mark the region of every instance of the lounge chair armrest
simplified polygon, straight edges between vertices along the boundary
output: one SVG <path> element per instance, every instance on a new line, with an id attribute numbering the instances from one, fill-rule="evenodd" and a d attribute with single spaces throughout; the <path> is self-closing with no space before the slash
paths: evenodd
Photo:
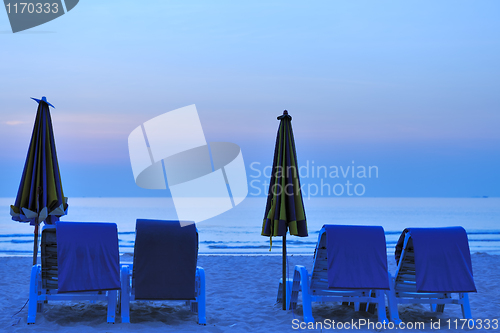
<path id="1" fill-rule="evenodd" d="M 28 316 L 27 321 L 28 324 L 34 324 L 36 319 L 37 308 L 38 300 L 38 295 L 40 291 L 41 279 L 41 265 L 37 264 L 38 265 L 33 265 L 31 272 L 30 284 L 29 295 Z"/>
<path id="2" fill-rule="evenodd" d="M 130 295 L 131 291 L 131 285 L 132 271 L 128 265 L 122 265 L 120 269 L 120 278 L 121 282 L 120 299 L 123 294 L 127 294 Z"/>
<path id="3" fill-rule="evenodd" d="M 294 269 L 292 288 L 290 302 L 290 308 L 295 309 L 296 307 L 299 292 L 302 291 L 303 314 L 304 322 L 314 322 L 314 319 L 312 315 L 312 300 L 310 292 L 309 281 L 309 275 L 306 268 L 300 265 L 296 265 Z"/>
<path id="4" fill-rule="evenodd" d="M 205 273 L 203 268 L 199 266 L 197 266 L 196 271 L 197 286 L 196 290 L 196 294 L 198 297 L 203 290 L 204 292 L 205 286 Z"/>
<path id="5" fill-rule="evenodd" d="M 196 272 L 196 277 L 198 281 L 197 284 L 198 284 L 196 294 L 197 295 L 196 300 L 198 303 L 198 324 L 202 325 L 206 325 L 206 301 L 205 278 L 205 273 L 203 268 L 197 265 Z"/>
<path id="6" fill-rule="evenodd" d="M 119 306 L 122 319 L 122 323 L 130 323 L 130 315 L 129 306 L 131 295 L 131 289 L 130 282 L 132 274 L 129 265 L 122 265 L 120 273 L 121 282 L 120 299 L 120 306 Z"/>
<path id="7" fill-rule="evenodd" d="M 132 275 L 132 272 L 129 266 L 127 265 L 122 265 L 120 269 L 120 272 L 121 278 L 126 278 L 130 279 Z"/>
<path id="8" fill-rule="evenodd" d="M 300 265 L 296 265 L 294 269 L 294 273 L 291 287 L 289 292 L 290 294 L 290 306 L 293 310 L 296 305 L 299 292 L 304 290 L 309 291 L 309 275 L 306 268 Z"/>
<path id="9" fill-rule="evenodd" d="M 305 266 L 300 265 L 296 265 L 294 269 L 294 276 L 293 278 L 295 283 L 296 280 L 300 281 L 301 287 L 304 288 L 308 288 L 309 286 L 309 279 L 312 275 L 313 274 L 308 274 L 308 272 Z"/>

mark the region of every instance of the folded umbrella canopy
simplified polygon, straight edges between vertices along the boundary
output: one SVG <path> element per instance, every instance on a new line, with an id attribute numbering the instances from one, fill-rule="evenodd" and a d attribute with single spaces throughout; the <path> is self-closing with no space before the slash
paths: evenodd
<path id="1" fill-rule="evenodd" d="M 19 188 L 16 199 L 15 204 L 10 207 L 10 212 L 13 220 L 21 222 L 27 222 L 35 226 L 34 239 L 33 264 L 36 264 L 38 244 L 38 227 L 41 222 L 48 224 L 52 224 L 59 220 L 59 217 L 67 213 L 67 198 L 64 197 L 58 163 L 50 113 L 49 106 L 53 107 L 43 96 L 41 100 L 31 98 L 39 103 L 32 135 Z"/>
<path id="2" fill-rule="evenodd" d="M 285 109 L 282 116 L 279 116 L 280 123 L 277 136 L 271 177 L 266 207 L 261 235 L 270 237 L 277 236 L 282 236 L 283 264 L 282 274 L 283 282 L 283 300 L 287 300 L 286 299 L 286 234 L 288 230 L 291 235 L 302 237 L 308 236 L 306 218 L 300 185 L 298 169 L 297 157 L 291 122 L 292 118 Z M 286 302 L 283 301 L 283 309 L 286 309 Z"/>

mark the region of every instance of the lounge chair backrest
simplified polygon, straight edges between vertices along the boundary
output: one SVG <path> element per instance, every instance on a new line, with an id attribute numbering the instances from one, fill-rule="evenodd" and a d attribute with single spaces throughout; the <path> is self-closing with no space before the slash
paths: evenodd
<path id="1" fill-rule="evenodd" d="M 326 233 L 324 229 L 321 229 L 315 251 L 311 281 L 310 289 L 312 294 L 316 294 L 324 290 L 328 289 L 328 267 L 326 244 Z"/>
<path id="2" fill-rule="evenodd" d="M 396 291 L 433 293 L 475 292 L 476 290 L 473 278 L 472 267 L 466 231 L 461 227 L 446 227 L 442 228 L 409 228 L 405 230 L 398 241 L 396 248 L 396 259 L 402 249 L 396 278 Z"/>
<path id="3" fill-rule="evenodd" d="M 45 225 L 42 230 L 41 243 L 41 255 L 42 277 L 42 288 L 44 289 L 53 290 L 58 289 L 58 274 L 57 251 L 57 238 L 56 229 L 54 225 Z"/>
<path id="4" fill-rule="evenodd" d="M 41 264 L 33 265 L 31 272 L 27 324 L 35 324 L 37 313 L 43 309 L 43 305 L 49 301 L 72 301 L 79 300 L 102 301 L 107 302 L 107 323 L 115 323 L 116 304 L 119 288 L 120 290 L 118 236 L 116 224 L 106 223 L 105 230 L 101 228 L 96 229 L 96 223 L 79 223 L 57 222 L 58 226 L 52 225 L 44 225 L 42 229 L 41 242 Z M 86 233 L 79 226 L 74 234 L 68 234 L 67 226 L 61 227 L 60 223 L 78 225 L 85 224 Z M 113 286 L 109 284 L 109 267 L 114 267 L 115 273 Z M 100 255 L 99 251 L 104 252 L 104 256 Z M 111 248 L 106 245 L 113 243 Z M 73 285 L 80 288 L 72 289 Z M 68 287 L 68 280 L 72 285 Z M 84 285 L 78 283 L 83 281 Z M 107 232 L 112 229 L 111 233 Z"/>
<path id="5" fill-rule="evenodd" d="M 312 276 L 311 289 L 321 288 L 328 289 L 342 289 L 346 290 L 359 289 L 389 289 L 385 235 L 382 227 L 372 226 L 324 225 L 320 232 L 316 250 Z"/>
<path id="6" fill-rule="evenodd" d="M 280 288 L 278 292 L 278 302 L 285 302 L 290 309 L 296 309 L 299 293 L 302 292 L 304 323 L 315 323 L 312 313 L 312 302 L 354 302 L 356 311 L 360 309 L 360 303 L 371 304 L 366 308 L 373 313 L 377 309 L 378 322 L 387 322 L 384 292 L 390 289 L 387 262 L 385 236 L 381 227 L 358 227 L 335 225 L 326 225 L 320 230 L 315 251 L 312 271 L 310 275 L 305 267 L 300 265 L 295 266 L 293 280 L 288 279 L 286 283 L 280 282 Z M 345 281 L 341 276 L 347 273 L 354 283 L 345 287 L 330 286 L 329 279 L 340 285 Z M 287 299 L 283 299 L 282 287 L 287 287 Z M 368 246 L 358 245 L 360 241 L 373 243 Z M 349 267 L 344 268 L 352 264 L 364 266 L 353 269 Z M 375 265 L 366 264 L 366 261 L 372 260 L 375 256 Z M 366 251 L 373 251 L 374 255 L 366 254 Z M 334 272 L 333 280 L 329 275 L 329 267 L 330 273 Z M 350 253 L 354 253 L 354 258 L 351 262 Z M 369 279 L 358 279 L 362 275 Z M 366 260 L 360 259 L 360 256 L 366 256 Z M 382 278 L 379 277 L 382 265 Z M 372 278 L 375 282 L 370 281 Z"/>
<path id="7" fill-rule="evenodd" d="M 327 245 L 327 235 L 324 228 L 320 230 L 320 231 L 315 251 L 313 265 L 310 288 L 312 294 L 322 293 L 329 288 L 328 283 L 328 268 Z"/>
<path id="8" fill-rule="evenodd" d="M 415 257 L 413 245 L 413 241 L 408 232 L 405 237 L 405 246 L 402 253 L 400 259 L 399 257 L 400 262 L 398 271 L 395 282 L 395 290 L 398 292 L 416 292 L 416 285 L 415 262 Z"/>
<path id="9" fill-rule="evenodd" d="M 154 300 L 180 299 L 185 300 L 195 299 L 195 279 L 197 263 L 198 245 L 198 234 L 194 224 L 182 226 L 179 221 L 170 221 L 138 219 L 136 223 L 136 238 L 134 250 L 133 277 L 133 286 L 135 290 L 135 299 Z"/>
<path id="10" fill-rule="evenodd" d="M 472 268 L 470 260 L 470 254 L 466 231 L 461 227 L 447 227 L 445 228 L 408 228 L 403 231 L 395 246 L 395 258 L 398 265 L 389 296 L 389 310 L 391 318 L 394 322 L 399 322 L 398 304 L 431 304 L 431 311 L 443 312 L 446 304 L 461 304 L 463 319 L 472 319 L 471 309 L 467 292 L 476 291 L 472 275 Z"/>

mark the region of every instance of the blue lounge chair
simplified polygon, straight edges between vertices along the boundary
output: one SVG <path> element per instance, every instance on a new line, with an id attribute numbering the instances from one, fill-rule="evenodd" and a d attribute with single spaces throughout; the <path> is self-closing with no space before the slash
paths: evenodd
<path id="1" fill-rule="evenodd" d="M 27 324 L 34 324 L 37 312 L 42 312 L 43 304 L 49 301 L 79 301 L 83 300 L 107 302 L 107 323 L 114 323 L 117 303 L 117 292 L 120 288 L 119 271 L 119 256 L 117 226 L 113 223 L 58 222 L 54 225 L 45 225 L 42 230 L 41 253 L 41 265 L 34 265 L 31 274 Z"/>
<path id="2" fill-rule="evenodd" d="M 396 259 L 398 266 L 395 276 L 391 280 L 391 288 L 389 301 L 390 316 L 399 320 L 398 304 L 412 303 L 431 304 L 431 311 L 443 312 L 446 304 L 461 304 L 463 318 L 472 319 L 469 301 L 468 292 L 476 292 L 476 288 L 474 283 L 470 253 L 466 231 L 461 227 L 449 227 L 447 228 L 406 228 L 399 239 L 396 249 Z M 458 294 L 458 297 L 453 297 L 453 294 Z"/>
<path id="3" fill-rule="evenodd" d="M 198 234 L 194 223 L 187 224 L 183 221 L 183 227 L 179 221 L 167 221 L 138 219 L 136 225 L 136 237 L 134 249 L 133 265 L 122 265 L 121 272 L 121 312 L 122 322 L 130 323 L 130 312 L 129 305 L 132 300 L 186 300 L 192 311 L 198 313 L 198 323 L 206 325 L 205 300 L 205 276 L 203 268 L 197 266 L 198 244 Z"/>
<path id="4" fill-rule="evenodd" d="M 289 308 L 296 309 L 299 292 L 302 292 L 303 316 L 304 323 L 314 322 L 312 311 L 312 302 L 333 302 L 354 303 L 357 311 L 360 303 L 376 305 L 379 322 L 387 322 L 384 292 L 389 290 L 389 274 L 387 268 L 387 261 L 385 235 L 382 227 L 358 226 L 324 225 L 320 232 L 315 252 L 312 272 L 310 276 L 304 266 L 296 265 L 294 271 L 293 280 L 286 281 L 287 293 L 291 297 L 286 301 Z M 283 301 L 280 296 L 282 292 L 278 291 L 278 301 Z"/>

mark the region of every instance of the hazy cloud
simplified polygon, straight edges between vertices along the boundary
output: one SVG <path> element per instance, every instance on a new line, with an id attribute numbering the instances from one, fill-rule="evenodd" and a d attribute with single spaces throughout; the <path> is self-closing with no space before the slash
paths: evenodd
<path id="1" fill-rule="evenodd" d="M 19 125 L 24 123 L 23 121 L 15 120 L 11 121 L 6 121 L 3 123 L 10 126 L 14 126 Z"/>

